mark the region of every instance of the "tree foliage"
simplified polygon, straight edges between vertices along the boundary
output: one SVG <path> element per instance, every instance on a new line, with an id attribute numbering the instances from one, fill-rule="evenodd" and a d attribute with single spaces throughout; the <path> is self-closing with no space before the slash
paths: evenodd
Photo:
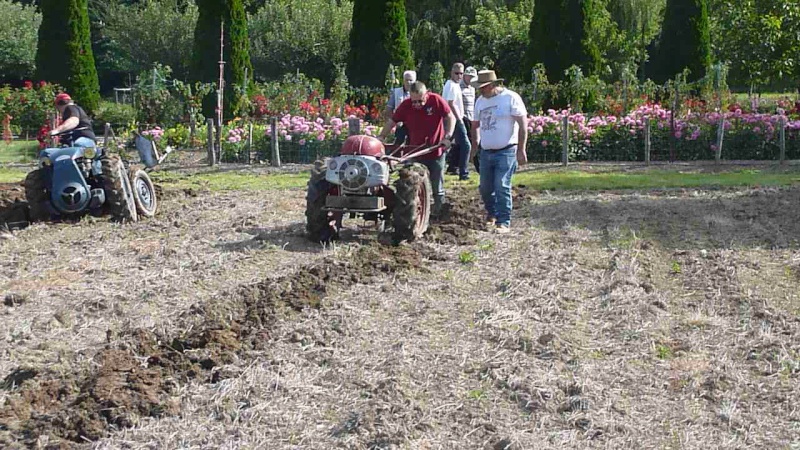
<path id="1" fill-rule="evenodd" d="M 338 2 L 330 0 L 267 0 L 262 7 L 248 17 L 248 23 L 251 42 L 251 55 L 256 77 L 263 80 L 280 80 L 284 74 L 298 70 L 308 75 L 329 83 L 333 81 L 337 75 L 337 65 L 345 65 L 349 49 L 349 36 L 352 22 L 353 4 L 352 0 L 345 0 Z"/>
<path id="2" fill-rule="evenodd" d="M 95 2 L 95 14 L 102 25 L 102 33 L 108 39 L 106 52 L 114 55 L 112 69 L 124 72 L 134 73 L 158 63 L 171 67 L 176 78 L 183 79 L 188 76 L 191 58 L 192 36 L 198 16 L 198 9 L 194 2 L 182 0 L 164 0 L 133 4 L 126 4 L 118 0 Z"/>
<path id="3" fill-rule="evenodd" d="M 711 65 L 711 54 L 708 7 L 707 0 L 667 0 L 661 33 L 651 61 L 653 69 L 650 73 L 656 82 L 662 83 L 674 77 L 686 68 L 690 71 L 688 81 L 693 81 L 704 77 L 706 69 Z"/>
<path id="4" fill-rule="evenodd" d="M 253 71 L 249 56 L 249 41 L 247 29 L 247 19 L 242 0 L 198 0 L 199 16 L 195 28 L 191 70 L 193 81 L 210 82 L 217 82 L 219 75 L 219 63 L 221 27 L 224 21 L 224 78 L 225 82 L 224 99 L 224 109 L 226 117 L 232 113 L 231 108 L 240 103 L 243 92 L 233 88 L 244 86 L 247 79 L 252 79 Z M 208 117 L 214 117 L 215 100 L 210 95 L 204 103 L 204 114 Z"/>
<path id="5" fill-rule="evenodd" d="M 90 114 L 99 104 L 99 82 L 92 49 L 87 4 L 87 0 L 41 0 L 42 21 L 38 35 L 38 47 L 36 56 L 37 78 L 62 85 L 79 104 Z"/>
<path id="6" fill-rule="evenodd" d="M 713 34 L 716 38 L 712 43 L 714 53 L 717 59 L 729 65 L 729 76 L 732 83 L 742 87 L 763 85 L 792 77 L 800 77 L 800 0 L 715 0 L 711 3 Z"/>
<path id="7" fill-rule="evenodd" d="M 20 79 L 33 77 L 35 67 L 35 57 L 38 39 L 37 31 L 41 22 L 41 16 L 34 7 L 14 3 L 10 0 L 0 0 L 0 21 L 3 25 L 0 29 L 0 79 Z"/>
<path id="8" fill-rule="evenodd" d="M 532 15 L 531 3 L 521 3 L 516 9 L 510 10 L 503 6 L 496 8 L 489 8 L 481 6 L 475 11 L 475 24 L 463 24 L 458 32 L 464 53 L 471 56 L 467 64 L 495 69 L 506 78 L 521 78 L 525 76 L 524 66 L 519 62 L 523 60 L 528 41 L 528 29 Z"/>
<path id="9" fill-rule="evenodd" d="M 414 67 L 408 40 L 405 7 L 404 0 L 355 0 L 353 8 L 353 23 L 350 35 L 350 50 L 347 68 L 347 76 L 355 86 L 383 86 L 385 74 L 389 64 L 393 64 L 402 70 Z"/>

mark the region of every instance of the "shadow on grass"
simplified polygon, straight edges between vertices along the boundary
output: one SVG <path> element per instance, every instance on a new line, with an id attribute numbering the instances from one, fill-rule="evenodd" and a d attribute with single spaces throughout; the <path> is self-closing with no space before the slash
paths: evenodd
<path id="1" fill-rule="evenodd" d="M 533 224 L 555 230 L 571 227 L 585 228 L 603 235 L 607 245 L 635 238 L 653 241 L 668 249 L 688 249 L 795 248 L 800 247 L 800 187 L 781 188 L 701 190 L 690 189 L 644 193 L 616 194 L 600 193 L 557 198 L 541 205 L 542 197 L 535 198 L 524 190 L 517 191 L 521 204 L 528 200 L 534 203 L 520 207 L 520 215 L 527 217 Z"/>

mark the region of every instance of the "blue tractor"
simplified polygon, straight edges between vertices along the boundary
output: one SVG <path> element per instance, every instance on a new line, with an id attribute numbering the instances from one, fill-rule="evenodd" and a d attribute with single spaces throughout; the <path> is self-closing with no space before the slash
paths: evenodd
<path id="1" fill-rule="evenodd" d="M 117 155 L 110 155 L 101 147 L 90 148 L 73 146 L 68 140 L 61 148 L 48 148 L 40 151 L 38 168 L 27 175 L 24 184 L 31 222 L 52 219 L 77 217 L 87 213 L 97 216 L 109 213 L 115 221 L 134 222 L 140 217 L 151 217 L 155 215 L 158 206 L 155 188 L 146 171 L 133 169 Z"/>

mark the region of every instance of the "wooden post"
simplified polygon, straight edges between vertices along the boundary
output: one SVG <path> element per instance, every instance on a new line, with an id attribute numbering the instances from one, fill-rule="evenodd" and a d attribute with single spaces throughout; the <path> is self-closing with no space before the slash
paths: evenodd
<path id="1" fill-rule="evenodd" d="M 569 116 L 565 115 L 562 120 L 562 165 L 567 167 L 569 156 Z"/>
<path id="2" fill-rule="evenodd" d="M 651 119 L 648 117 L 645 121 L 644 135 L 645 157 L 644 155 L 645 164 L 650 166 L 651 156 Z"/>
<path id="3" fill-rule="evenodd" d="M 725 120 L 724 115 L 721 115 L 719 123 L 717 133 L 717 138 L 715 154 L 715 163 L 720 165 L 724 131 L 724 126 Z"/>
<path id="4" fill-rule="evenodd" d="M 111 126 L 109 123 L 105 123 L 104 127 L 103 146 L 107 148 L 108 146 L 108 141 L 110 134 Z"/>
<path id="5" fill-rule="evenodd" d="M 349 135 L 357 135 L 361 133 L 360 126 L 360 119 L 356 118 L 349 118 L 348 121 L 349 131 Z"/>
<path id="6" fill-rule="evenodd" d="M 247 154 L 246 163 L 249 164 L 251 163 L 251 155 L 253 144 L 253 129 L 254 127 L 252 121 L 249 125 L 248 137 Z"/>
<path id="7" fill-rule="evenodd" d="M 216 157 L 214 149 L 214 119 L 210 118 L 207 121 L 207 138 L 208 160 L 209 166 L 214 166 L 216 163 Z"/>
<path id="8" fill-rule="evenodd" d="M 271 136 L 270 143 L 271 141 L 272 158 L 271 165 L 275 167 L 280 167 L 281 165 L 278 139 L 278 119 L 274 116 L 271 120 Z"/>
<path id="9" fill-rule="evenodd" d="M 785 164 L 786 160 L 786 144 L 785 135 L 786 121 L 786 117 L 782 115 L 779 122 L 780 126 L 779 133 L 780 159 L 780 164 Z"/>

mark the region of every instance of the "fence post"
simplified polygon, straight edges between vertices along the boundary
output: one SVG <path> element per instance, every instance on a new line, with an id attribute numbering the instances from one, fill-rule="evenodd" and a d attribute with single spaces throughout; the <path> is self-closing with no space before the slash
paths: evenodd
<path id="1" fill-rule="evenodd" d="M 785 136 L 786 120 L 786 116 L 781 115 L 779 123 L 780 123 L 779 135 L 780 155 L 780 164 L 785 164 L 786 160 L 786 145 Z"/>
<path id="2" fill-rule="evenodd" d="M 106 149 L 108 146 L 108 141 L 110 134 L 111 127 L 110 123 L 106 123 L 105 122 L 104 127 L 103 145 Z"/>
<path id="3" fill-rule="evenodd" d="M 565 115 L 562 120 L 562 165 L 567 167 L 569 156 L 569 116 Z"/>
<path id="4" fill-rule="evenodd" d="M 253 142 L 253 129 L 254 127 L 252 121 L 249 125 L 248 139 L 247 152 L 247 157 L 246 162 L 247 164 L 251 164 L 251 157 Z"/>
<path id="5" fill-rule="evenodd" d="M 725 120 L 724 115 L 722 115 L 718 127 L 717 134 L 717 138 L 715 156 L 715 160 L 716 164 L 720 164 L 724 132 L 724 126 Z"/>
<path id="6" fill-rule="evenodd" d="M 360 125 L 360 119 L 352 117 L 348 119 L 348 132 L 350 136 L 354 135 L 358 135 L 361 134 Z"/>
<path id="7" fill-rule="evenodd" d="M 644 156 L 645 164 L 650 166 L 651 154 L 651 120 L 649 117 L 645 120 L 644 137 L 645 154 Z"/>
<path id="8" fill-rule="evenodd" d="M 208 160 L 209 166 L 213 166 L 216 164 L 216 160 L 214 148 L 214 119 L 210 118 L 207 121 L 207 142 Z"/>
<path id="9" fill-rule="evenodd" d="M 278 140 L 278 119 L 274 116 L 271 120 L 271 139 L 270 139 L 272 155 L 271 161 L 271 165 L 275 167 L 280 167 L 281 165 L 279 146 Z"/>

